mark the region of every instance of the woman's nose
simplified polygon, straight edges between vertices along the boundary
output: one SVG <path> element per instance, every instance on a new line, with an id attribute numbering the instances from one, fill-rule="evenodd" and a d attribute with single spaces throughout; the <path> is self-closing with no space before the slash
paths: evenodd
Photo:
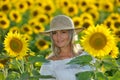
<path id="1" fill-rule="evenodd" d="M 61 38 L 61 34 L 59 33 L 58 32 L 56 37 L 59 39 Z"/>

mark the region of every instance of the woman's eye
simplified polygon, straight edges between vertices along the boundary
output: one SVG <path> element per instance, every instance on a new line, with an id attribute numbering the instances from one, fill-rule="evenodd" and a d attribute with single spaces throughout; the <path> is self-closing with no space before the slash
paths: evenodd
<path id="1" fill-rule="evenodd" d="M 56 31 L 53 31 L 52 34 L 56 34 Z"/>
<path id="2" fill-rule="evenodd" d="M 67 33 L 67 31 L 62 31 L 62 33 Z"/>
<path id="3" fill-rule="evenodd" d="M 64 30 L 62 33 L 66 33 Z"/>

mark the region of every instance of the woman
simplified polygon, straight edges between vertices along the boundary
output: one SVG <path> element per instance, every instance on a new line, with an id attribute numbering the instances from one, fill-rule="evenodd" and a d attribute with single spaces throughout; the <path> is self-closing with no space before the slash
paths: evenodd
<path id="1" fill-rule="evenodd" d="M 54 17 L 50 24 L 50 30 L 49 30 L 43 33 L 45 34 L 49 34 L 51 38 L 52 44 L 52 52 L 53 50 L 52 54 L 49 54 L 51 55 L 46 58 L 51 61 L 49 63 L 45 63 L 41 66 L 40 73 L 42 75 L 50 75 L 56 78 L 54 79 L 39 79 L 42 80 L 76 80 L 75 74 L 81 71 L 91 70 L 89 66 L 80 67 L 79 65 L 75 65 L 67 64 L 69 61 L 79 55 L 83 55 L 87 53 L 84 53 L 79 45 L 74 44 L 75 38 L 75 31 L 78 32 L 78 31 L 82 31 L 84 29 L 80 28 L 74 28 L 74 24 L 71 18 L 67 16 L 63 15 L 59 15 Z"/>

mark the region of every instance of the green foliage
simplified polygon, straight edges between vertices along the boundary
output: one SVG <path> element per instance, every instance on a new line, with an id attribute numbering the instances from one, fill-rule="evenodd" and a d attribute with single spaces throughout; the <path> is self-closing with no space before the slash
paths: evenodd
<path id="1" fill-rule="evenodd" d="M 79 64 L 83 66 L 90 63 L 92 59 L 93 58 L 89 55 L 82 55 L 84 56 L 79 56 L 71 60 L 68 64 Z"/>
<path id="2" fill-rule="evenodd" d="M 47 60 L 42 56 L 30 56 L 28 60 L 29 62 L 33 64 L 33 63 L 38 62 L 48 62 L 48 60 Z"/>
<path id="3" fill-rule="evenodd" d="M 77 80 L 91 80 L 93 78 L 91 78 L 93 75 L 93 71 L 86 71 L 84 72 L 80 72 L 76 74 Z"/>

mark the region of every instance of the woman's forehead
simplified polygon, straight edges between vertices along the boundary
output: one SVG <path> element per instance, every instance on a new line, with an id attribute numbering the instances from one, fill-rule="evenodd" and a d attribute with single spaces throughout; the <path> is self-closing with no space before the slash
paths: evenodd
<path id="1" fill-rule="evenodd" d="M 55 30 L 57 31 L 53 31 L 51 32 L 55 32 L 66 31 L 70 31 L 68 30 Z"/>

